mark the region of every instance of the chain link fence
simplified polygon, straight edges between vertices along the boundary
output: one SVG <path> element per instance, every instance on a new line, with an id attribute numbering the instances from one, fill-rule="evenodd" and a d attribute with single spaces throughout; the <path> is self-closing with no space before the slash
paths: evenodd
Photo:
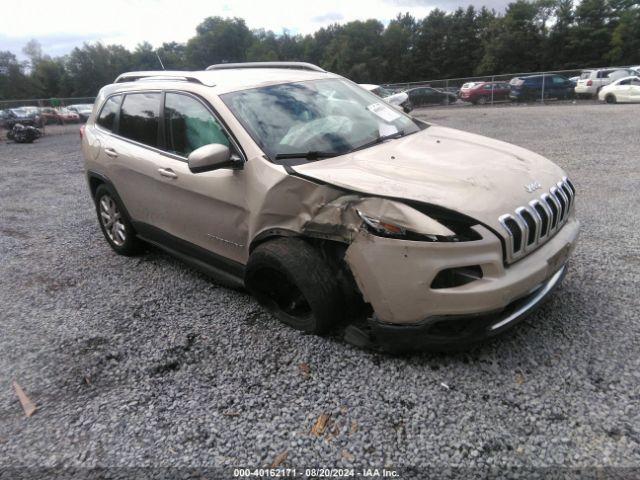
<path id="1" fill-rule="evenodd" d="M 478 105 L 523 102 L 537 102 L 543 104 L 560 100 L 583 101 L 597 101 L 597 94 L 602 87 L 620 78 L 632 75 L 640 76 L 640 71 L 627 66 L 583 69 L 517 73 L 408 82 L 382 85 L 391 93 L 406 92 L 413 107 Z"/>
<path id="2" fill-rule="evenodd" d="M 418 81 L 381 85 L 391 93 L 407 92 L 412 107 L 483 105 L 494 105 L 526 102 L 544 104 L 567 100 L 575 102 L 596 102 L 599 89 L 615 80 L 624 76 L 635 75 L 640 76 L 640 69 L 626 66 L 583 69 L 517 73 Z M 17 123 L 33 125 L 41 129 L 44 134 L 68 133 L 73 131 L 87 119 L 96 97 L 72 97 L 67 98 L 32 99 L 18 100 L 0 100 L 0 138 L 5 138 L 7 130 Z"/>

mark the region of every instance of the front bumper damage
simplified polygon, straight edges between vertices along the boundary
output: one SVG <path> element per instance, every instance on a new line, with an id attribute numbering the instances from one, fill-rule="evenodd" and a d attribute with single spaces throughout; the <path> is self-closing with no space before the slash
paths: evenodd
<path id="1" fill-rule="evenodd" d="M 441 351 L 448 351 L 467 347 L 474 343 L 497 335 L 514 326 L 536 310 L 561 282 L 567 272 L 564 264 L 552 277 L 525 296 L 513 302 L 500 311 L 487 314 L 469 315 L 456 315 L 433 317 L 421 323 L 405 325 L 384 323 L 373 317 L 367 320 L 366 325 L 349 325 L 345 332 L 345 340 L 359 347 L 377 349 L 388 352 L 397 353 L 420 350 Z"/>
<path id="2" fill-rule="evenodd" d="M 475 227 L 483 240 L 457 243 L 406 242 L 360 234 L 350 246 L 345 256 L 364 300 L 372 306 L 374 313 L 365 323 L 348 325 L 344 339 L 357 345 L 396 352 L 411 350 L 448 350 L 467 346 L 475 342 L 498 334 L 516 324 L 539 306 L 561 282 L 566 270 L 566 262 L 574 248 L 578 237 L 579 223 L 572 215 L 562 229 L 549 241 L 522 259 L 510 265 L 504 264 L 501 245 L 496 236 L 483 227 Z M 432 281 L 440 270 L 462 266 L 479 265 L 483 273 L 482 278 L 458 287 L 437 289 L 432 288 Z"/>

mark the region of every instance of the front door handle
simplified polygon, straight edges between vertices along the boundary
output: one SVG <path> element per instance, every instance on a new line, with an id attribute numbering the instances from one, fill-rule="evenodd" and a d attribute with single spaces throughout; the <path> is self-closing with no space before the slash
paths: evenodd
<path id="1" fill-rule="evenodd" d="M 106 155 L 112 158 L 114 158 L 118 157 L 118 153 L 112 148 L 105 148 L 104 151 Z"/>
<path id="2" fill-rule="evenodd" d="M 158 172 L 161 176 L 169 178 L 174 179 L 178 178 L 178 175 L 170 168 L 161 168 L 157 170 L 159 171 Z"/>

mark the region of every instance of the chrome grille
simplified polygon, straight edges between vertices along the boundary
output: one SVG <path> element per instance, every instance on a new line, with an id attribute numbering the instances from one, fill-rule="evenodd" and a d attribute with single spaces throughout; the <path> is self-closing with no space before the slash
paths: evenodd
<path id="1" fill-rule="evenodd" d="M 568 177 L 564 177 L 555 186 L 551 187 L 548 193 L 544 193 L 537 199 L 530 201 L 528 205 L 516 208 L 514 213 L 505 214 L 498 219 L 507 234 L 506 249 L 506 261 L 510 263 L 524 256 L 537 248 L 555 234 L 567 220 L 575 201 L 575 189 Z"/>

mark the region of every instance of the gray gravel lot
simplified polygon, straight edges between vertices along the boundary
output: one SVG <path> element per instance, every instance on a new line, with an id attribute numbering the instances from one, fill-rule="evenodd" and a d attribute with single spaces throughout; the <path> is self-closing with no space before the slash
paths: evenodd
<path id="1" fill-rule="evenodd" d="M 334 338 L 308 337 L 279 324 L 248 295 L 222 287 L 156 249 L 136 259 L 115 256 L 101 236 L 85 182 L 77 134 L 48 136 L 31 145 L 0 144 L 0 476 L 14 477 L 18 467 L 121 467 L 124 477 L 128 467 L 172 467 L 200 469 L 237 466 L 268 467 L 281 452 L 289 452 L 282 467 L 417 467 L 402 478 L 424 478 L 427 467 L 439 477 L 469 476 L 477 469 L 562 467 L 640 467 L 640 194 L 640 105 L 561 105 L 544 107 L 431 109 L 413 113 L 439 124 L 465 129 L 518 144 L 544 154 L 567 169 L 578 190 L 577 206 L 582 225 L 581 239 L 563 285 L 546 305 L 511 333 L 464 354 L 393 357 L 360 350 Z M 26 419 L 10 384 L 16 378 L 40 409 Z M 309 432 L 322 413 L 331 414 L 327 430 L 319 437 Z M 232 478 L 229 468 L 210 474 Z M 607 471 L 628 477 L 631 470 Z"/>

